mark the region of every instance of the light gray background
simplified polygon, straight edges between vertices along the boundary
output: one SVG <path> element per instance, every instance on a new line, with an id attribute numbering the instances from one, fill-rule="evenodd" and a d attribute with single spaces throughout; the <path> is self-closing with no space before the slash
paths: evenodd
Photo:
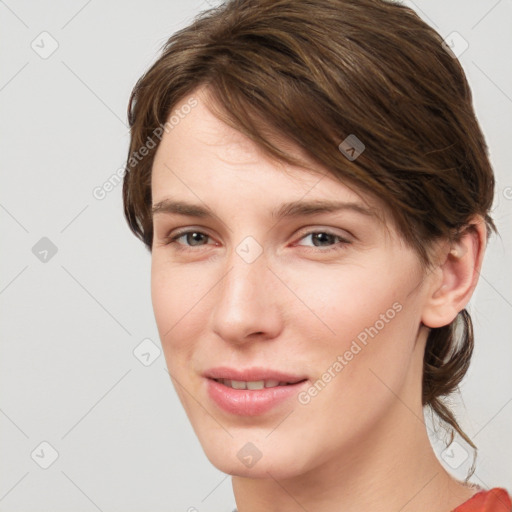
<path id="1" fill-rule="evenodd" d="M 129 231 L 122 215 L 121 184 L 99 201 L 92 193 L 123 166 L 128 146 L 126 107 L 134 82 L 153 61 L 165 40 L 210 4 L 202 0 L 102 1 L 96 0 L 50 1 L 0 0 L 0 133 L 2 177 L 0 208 L 2 262 L 0 280 L 1 335 L 0 378 L 0 511 L 154 511 L 230 511 L 235 505 L 229 477 L 209 464 L 179 403 L 167 372 L 152 311 L 150 292 L 150 255 Z M 460 57 L 472 88 L 477 114 L 487 139 L 497 179 L 494 216 L 502 237 L 493 237 L 471 306 L 477 340 L 474 358 L 456 409 L 464 429 L 479 447 L 477 471 L 472 481 L 485 487 L 504 486 L 512 491 L 512 371 L 512 269 L 512 169 L 512 69 L 509 62 L 512 45 L 512 0 L 421 0 L 406 2 L 445 37 L 456 30 L 470 45 Z M 35 245 L 45 236 L 58 248 L 44 263 L 32 252 Z M 152 347 L 151 356 L 136 357 L 133 350 L 147 338 L 140 352 Z M 461 479 L 466 473 L 470 458 L 451 472 Z M 51 463 L 52 450 L 41 442 L 50 443 L 59 456 L 46 470 L 40 466 Z M 57 50 L 45 59 L 40 54 L 51 50 L 52 38 L 59 44 Z M 443 446 L 435 449 L 441 458 Z"/>

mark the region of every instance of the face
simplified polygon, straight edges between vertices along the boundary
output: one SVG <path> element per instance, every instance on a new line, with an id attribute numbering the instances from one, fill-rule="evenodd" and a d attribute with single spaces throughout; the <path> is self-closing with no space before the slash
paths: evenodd
<path id="1" fill-rule="evenodd" d="M 152 172 L 152 195 L 155 212 L 152 254 L 152 303 L 168 369 L 181 402 L 209 460 L 223 472 L 248 477 L 265 477 L 268 470 L 278 479 L 307 472 L 367 440 L 395 411 L 396 393 L 420 392 L 406 384 L 420 381 L 422 353 L 415 344 L 422 312 L 424 279 L 417 254 L 401 242 L 384 206 L 347 186 L 319 167 L 316 172 L 271 161 L 248 139 L 219 120 L 206 108 L 205 97 L 200 89 L 174 108 L 194 104 L 159 144 Z M 282 207 L 288 203 L 337 202 L 351 205 L 333 211 Z M 387 222 L 387 227 L 370 211 L 377 211 Z M 175 202 L 190 204 L 191 208 L 176 208 Z M 296 147 L 295 154 L 307 157 Z M 222 378 L 239 382 L 214 381 Z"/>

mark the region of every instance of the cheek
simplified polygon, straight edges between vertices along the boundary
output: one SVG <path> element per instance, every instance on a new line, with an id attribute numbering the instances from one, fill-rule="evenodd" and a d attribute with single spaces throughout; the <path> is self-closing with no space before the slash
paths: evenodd
<path id="1" fill-rule="evenodd" d="M 299 276 L 288 273 L 287 280 L 297 299 L 293 305 L 293 322 L 297 328 L 297 332 L 308 332 L 315 335 L 315 349 L 321 347 L 343 349 L 347 342 L 357 338 L 362 342 L 371 335 L 366 329 L 374 333 L 376 325 L 378 331 L 389 330 L 388 326 L 393 323 L 403 305 L 403 284 L 390 278 L 390 272 L 384 273 L 378 269 L 352 265 L 335 269 L 327 267 L 315 269 L 310 269 Z M 308 343 L 308 337 L 303 337 L 304 342 Z"/>
<path id="2" fill-rule="evenodd" d="M 179 357 L 181 352 L 191 350 L 192 346 L 191 340 L 200 338 L 200 328 L 205 323 L 198 320 L 198 316 L 205 312 L 200 309 L 206 303 L 204 286 L 198 284 L 197 273 L 195 278 L 182 270 L 158 265 L 155 262 L 152 266 L 151 281 L 151 295 L 154 314 L 161 342 L 167 358 L 170 350 Z"/>
<path id="3" fill-rule="evenodd" d="M 153 263 L 151 277 L 151 295 L 154 314 L 168 372 L 172 378 L 174 388 L 184 408 L 189 416 L 201 412 L 195 410 L 194 403 L 187 390 L 195 396 L 199 392 L 193 388 L 198 382 L 190 383 L 190 374 L 194 369 L 193 359 L 197 346 L 196 341 L 203 338 L 202 329 L 204 322 L 197 317 L 202 314 L 201 305 L 206 301 L 200 302 L 205 293 L 200 287 L 193 285 L 194 279 L 181 270 L 157 266 Z"/>
<path id="4" fill-rule="evenodd" d="M 299 355 L 308 354 L 321 389 L 329 388 L 336 391 L 338 397 L 355 403 L 364 396 L 370 402 L 386 392 L 386 383 L 393 389 L 403 380 L 409 366 L 419 321 L 419 312 L 407 296 L 410 289 L 410 280 L 398 276 L 398 272 L 370 272 L 366 269 L 353 267 L 349 271 L 331 272 L 328 280 L 318 272 L 309 273 L 307 280 L 317 285 L 308 287 L 296 281 L 296 293 L 310 309 L 296 307 L 294 331 L 302 333 L 296 348 Z M 335 398 L 330 395 L 329 402 Z"/>

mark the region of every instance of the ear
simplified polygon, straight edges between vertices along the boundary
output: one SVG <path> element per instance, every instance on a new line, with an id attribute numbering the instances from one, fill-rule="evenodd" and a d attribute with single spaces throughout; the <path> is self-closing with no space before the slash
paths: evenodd
<path id="1" fill-rule="evenodd" d="M 433 275 L 424 306 L 422 316 L 422 323 L 428 327 L 435 328 L 450 324 L 469 301 L 478 282 L 487 240 L 487 232 L 485 222 L 482 216 L 478 215 L 473 217 L 459 236 L 456 242 L 451 244 L 447 243 L 441 247 L 439 258 L 440 264 Z"/>

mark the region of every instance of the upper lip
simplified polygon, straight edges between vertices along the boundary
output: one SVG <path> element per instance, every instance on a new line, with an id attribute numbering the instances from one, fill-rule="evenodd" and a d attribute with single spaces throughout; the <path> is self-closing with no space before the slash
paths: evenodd
<path id="1" fill-rule="evenodd" d="M 239 381 L 246 381 L 276 380 L 280 382 L 295 383 L 307 379 L 307 376 L 288 374 L 281 371 L 260 367 L 255 367 L 243 369 L 238 369 L 226 367 L 215 367 L 205 371 L 203 375 L 208 378 L 215 379 L 223 379 Z"/>

